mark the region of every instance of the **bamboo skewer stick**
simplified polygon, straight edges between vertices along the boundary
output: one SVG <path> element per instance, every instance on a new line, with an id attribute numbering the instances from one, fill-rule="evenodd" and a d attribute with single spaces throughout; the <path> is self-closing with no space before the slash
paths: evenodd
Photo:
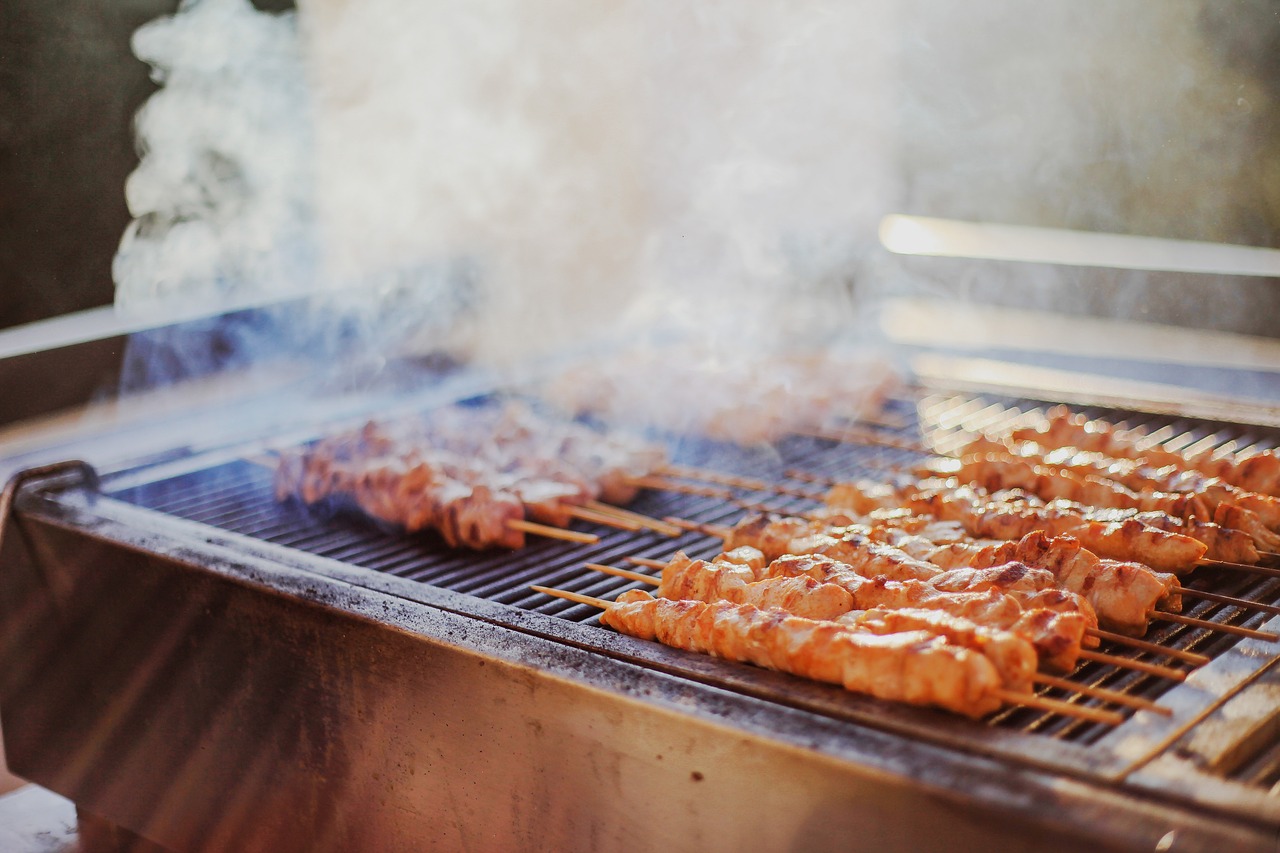
<path id="1" fill-rule="evenodd" d="M 681 528 L 669 523 L 638 513 L 595 500 L 588 500 L 584 506 L 599 513 L 633 521 L 644 527 L 671 537 L 678 536 L 683 532 Z"/>
<path id="2" fill-rule="evenodd" d="M 1112 703 L 1136 709 L 1150 711 L 1168 717 L 1172 717 L 1172 709 L 1149 700 L 1109 689 L 1085 684 L 1079 684 L 1070 680 L 1041 673 L 1037 673 L 1033 678 L 1036 683 L 1088 696 Z"/>
<path id="3" fill-rule="evenodd" d="M 1256 639 L 1276 642 L 1280 641 L 1280 635 L 1273 633 L 1214 622 L 1164 611 L 1153 611 L 1148 614 L 1150 618 L 1179 623 L 1194 627 Z"/>
<path id="4" fill-rule="evenodd" d="M 619 577 L 653 586 L 660 585 L 660 579 L 647 574 L 605 564 L 585 563 L 585 567 L 594 571 Z"/>
<path id="5" fill-rule="evenodd" d="M 1168 648 L 1158 644 L 1100 629 L 1085 629 L 1087 633 L 1100 639 L 1119 644 L 1123 644 L 1148 653 L 1165 655 L 1198 666 L 1205 665 L 1211 661 L 1210 656 L 1178 649 Z"/>
<path id="6" fill-rule="evenodd" d="M 1005 690 L 996 690 L 992 694 L 1006 704 L 1029 707 L 1065 716 L 1072 716 L 1092 722 L 1115 726 L 1124 722 L 1124 717 L 1116 712 L 1086 707 L 1033 694 L 1023 694 Z"/>
<path id="7" fill-rule="evenodd" d="M 1186 587 L 1180 587 L 1177 592 L 1180 596 L 1198 598 L 1237 607 L 1244 609 L 1250 609 L 1275 615 L 1280 615 L 1280 606 L 1256 602 L 1233 596 Z"/>
<path id="8" fill-rule="evenodd" d="M 636 521 L 598 512 L 584 507 L 574 506 L 568 509 L 569 516 L 593 523 L 633 532 L 643 529 L 643 525 Z"/>
<path id="9" fill-rule="evenodd" d="M 599 542 L 599 535 L 545 525 L 520 519 L 512 519 L 507 522 L 508 528 L 544 537 L 583 544 L 595 544 Z"/>
<path id="10" fill-rule="evenodd" d="M 1252 573 L 1270 577 L 1280 577 L 1280 569 L 1208 558 L 1202 558 L 1196 562 L 1196 567 L 1206 567 L 1221 568 Z"/>
<path id="11" fill-rule="evenodd" d="M 639 488 L 644 488 L 662 491 L 670 491 L 706 497 L 725 499 L 731 499 L 735 497 L 735 493 L 728 489 L 707 487 L 681 483 L 662 477 L 649 476 L 629 478 L 625 481 L 627 485 Z"/>
<path id="12" fill-rule="evenodd" d="M 726 539 L 731 533 L 731 528 L 727 526 L 704 523 L 693 522 L 673 516 L 666 516 L 663 520 L 688 531 L 698 532 L 715 538 Z"/>
<path id="13" fill-rule="evenodd" d="M 590 605 L 603 610 L 608 610 L 613 606 L 614 602 L 570 591 L 551 588 L 538 585 L 531 585 L 530 588 L 537 592 L 577 603 Z"/>
<path id="14" fill-rule="evenodd" d="M 745 477 L 694 467 L 669 463 L 656 469 L 654 473 L 661 475 L 741 487 L 746 489 L 767 491 L 775 488 L 774 484 L 758 479 Z"/>
<path id="15" fill-rule="evenodd" d="M 678 478 L 730 486 L 755 491 L 762 491 L 794 497 L 815 498 L 811 493 L 794 489 L 781 485 L 754 478 L 743 477 L 707 469 L 701 469 L 690 466 L 669 464 L 657 470 L 658 474 Z"/>
<path id="16" fill-rule="evenodd" d="M 838 429 L 816 428 L 795 430 L 796 434 L 843 443 L 874 445 L 923 453 L 933 452 L 921 442 L 896 435 L 881 433 L 871 428 L 847 427 Z"/>
<path id="17" fill-rule="evenodd" d="M 1172 668 L 1140 661 L 1133 660 L 1105 653 L 1088 650 L 1081 650 L 1079 654 L 1081 659 L 1113 666 L 1130 669 L 1178 682 L 1186 681 L 1186 673 Z"/>
<path id="18" fill-rule="evenodd" d="M 1082 706 L 1033 694 L 1024 694 L 1002 689 L 993 691 L 992 694 L 1006 704 L 1029 707 L 1109 725 L 1119 725 L 1124 721 L 1124 717 L 1116 712 Z M 541 593 L 582 604 L 586 604 L 605 610 L 613 606 L 613 602 L 573 592 L 536 585 L 531 585 L 532 589 Z"/>

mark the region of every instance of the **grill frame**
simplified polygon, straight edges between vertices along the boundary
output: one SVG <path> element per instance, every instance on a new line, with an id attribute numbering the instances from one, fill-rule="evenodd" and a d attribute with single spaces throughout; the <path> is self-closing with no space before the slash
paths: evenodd
<path id="1" fill-rule="evenodd" d="M 332 560 L 151 511 L 102 495 L 93 486 L 56 476 L 23 489 L 3 552 L 5 565 L 22 564 L 28 574 L 27 600 L 42 600 L 53 615 L 67 606 L 58 595 L 76 596 L 74 576 L 101 570 L 126 585 L 140 560 L 182 577 L 228 581 L 255 597 L 289 601 L 393 635 L 407 634 L 434 652 L 457 649 L 533 678 L 572 685 L 572 692 L 612 717 L 621 709 L 650 704 L 717 739 L 744 739 L 770 753 L 804 752 L 806 784 L 886 785 L 908 796 L 987 816 L 977 832 L 1003 838 L 1051 828 L 1072 846 L 1083 836 L 1109 845 L 1149 849 L 1172 829 L 1192 848 L 1212 849 L 1227 839 L 1245 848 L 1270 844 L 1280 823 L 1280 808 L 1262 793 L 1195 769 L 1208 753 L 1166 754 L 1133 771 L 1132 751 L 1157 741 L 1168 727 L 1153 718 L 1134 741 L 1132 727 L 1102 750 L 978 726 L 929 710 L 891 707 L 827 687 L 667 649 L 582 625 Z M 99 799 L 21 723 L 11 732 L 11 707 L 25 702 L 11 679 L 0 700 L 13 768 L 78 801 Z M 156 826 L 153 816 L 130 814 L 121 822 L 177 849 L 200 849 L 171 826 Z M 718 804 L 718 815 L 699 812 L 703 822 L 744 825 L 760 820 L 739 805 Z M 246 452 L 243 447 L 168 464 L 172 469 L 203 465 Z M 93 570 L 66 551 L 89 547 L 106 555 L 106 569 Z M 6 623 L 13 615 L 14 588 L 6 573 Z M 798 699 L 798 708 L 771 700 L 782 690 Z M 1273 670 L 1254 687 L 1273 690 Z M 354 722 L 342 740 L 364 736 Z M 74 732 L 64 732 L 59 743 L 75 742 Z M 113 817 L 110 802 L 96 811 Z M 623 822 L 604 822 L 616 832 Z"/>

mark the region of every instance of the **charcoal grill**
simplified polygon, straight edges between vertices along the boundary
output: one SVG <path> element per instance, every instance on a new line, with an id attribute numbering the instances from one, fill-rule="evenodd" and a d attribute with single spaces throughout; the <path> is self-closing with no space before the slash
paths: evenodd
<path id="1" fill-rule="evenodd" d="M 4 667 L 0 689 L 6 750 L 12 770 L 74 800 L 82 811 L 175 850 L 530 849 L 978 849 L 1273 850 L 1280 838 L 1280 738 L 1276 738 L 1280 644 L 1176 624 L 1157 625 L 1148 640 L 1211 658 L 1183 681 L 1087 662 L 1070 679 L 1158 701 L 1171 715 L 1129 711 L 1117 726 L 1012 706 L 976 723 L 931 710 L 888 704 L 782 675 L 655 646 L 600 628 L 595 610 L 531 592 L 534 583 L 610 599 L 635 582 L 587 571 L 583 563 L 715 552 L 718 541 L 692 530 L 679 537 L 603 529 L 595 546 L 542 540 L 511 554 L 448 551 L 433 535 L 401 536 L 343 512 L 325 516 L 274 500 L 263 450 L 282 441 L 274 436 L 179 458 L 96 471 L 80 462 L 32 470 L 14 479 L 0 553 Z M 999 427 L 1045 404 L 993 393 L 920 387 L 887 405 L 883 424 L 785 438 L 770 448 L 745 448 L 670 436 L 677 461 L 802 488 L 796 470 L 836 477 L 870 475 L 911 459 L 918 436 L 943 447 L 968 431 Z M 1224 443 L 1273 446 L 1280 435 L 1268 412 L 1240 404 L 1199 418 L 1192 409 L 1127 403 L 1085 411 L 1156 432 L 1173 446 Z M 631 509 L 712 524 L 732 522 L 743 510 L 722 498 L 646 490 Z M 1189 584 L 1262 603 L 1280 602 L 1280 575 L 1203 568 Z M 1187 599 L 1191 616 L 1272 632 L 1280 620 L 1257 610 Z M 806 507 L 804 498 L 739 489 L 737 495 L 781 509 Z M 1174 658 L 1103 645 L 1106 651 L 1191 671 Z M 1104 704 L 1067 688 L 1046 695 L 1089 706 Z"/>

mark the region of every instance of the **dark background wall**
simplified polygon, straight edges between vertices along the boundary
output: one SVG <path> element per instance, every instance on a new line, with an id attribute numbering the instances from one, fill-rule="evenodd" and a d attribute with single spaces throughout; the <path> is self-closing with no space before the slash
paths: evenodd
<path id="1" fill-rule="evenodd" d="M 176 0 L 3 0 L 0 4 L 0 328 L 112 302 L 111 260 L 129 218 L 123 195 L 124 181 L 137 162 L 132 135 L 132 115 L 154 88 L 146 67 L 130 53 L 129 36 L 143 22 L 176 9 Z"/>
<path id="2" fill-rule="evenodd" d="M 176 10 L 179 0 L 0 0 L 0 328 L 112 303 L 114 290 L 110 264 L 129 218 L 124 198 L 124 182 L 138 162 L 133 136 L 133 114 L 154 89 L 147 66 L 131 54 L 130 35 L 143 23 Z M 261 0 L 253 5 L 272 12 L 293 8 L 292 0 Z"/>

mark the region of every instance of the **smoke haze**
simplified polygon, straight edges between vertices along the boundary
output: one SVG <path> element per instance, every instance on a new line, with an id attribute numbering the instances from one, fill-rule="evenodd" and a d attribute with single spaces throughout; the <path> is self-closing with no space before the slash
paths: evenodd
<path id="1" fill-rule="evenodd" d="M 137 117 L 143 161 L 127 187 L 133 222 L 116 262 L 117 304 L 135 310 L 167 294 L 260 299 L 302 291 L 338 293 L 383 345 L 457 349 L 476 360 L 507 364 L 570 344 L 628 341 L 686 330 L 728 349 L 863 333 L 868 299 L 922 291 L 1122 314 L 1141 310 L 1143 283 L 1119 297 L 1045 269 L 1012 281 L 949 279 L 884 260 L 874 241 L 879 217 L 895 211 L 1095 230 L 1267 244 L 1270 190 L 1255 154 L 1273 113 L 1271 91 L 1248 71 L 1224 61 L 1221 47 L 1263 13 L 1215 17 L 1205 0 L 1051 0 L 1030 10 L 1006 0 L 969 3 L 812 0 L 702 3 L 481 0 L 465 4 L 403 0 L 300 0 L 297 16 L 260 14 L 245 0 L 185 0 L 178 14 L 140 29 L 134 48 L 166 86 Z"/>

